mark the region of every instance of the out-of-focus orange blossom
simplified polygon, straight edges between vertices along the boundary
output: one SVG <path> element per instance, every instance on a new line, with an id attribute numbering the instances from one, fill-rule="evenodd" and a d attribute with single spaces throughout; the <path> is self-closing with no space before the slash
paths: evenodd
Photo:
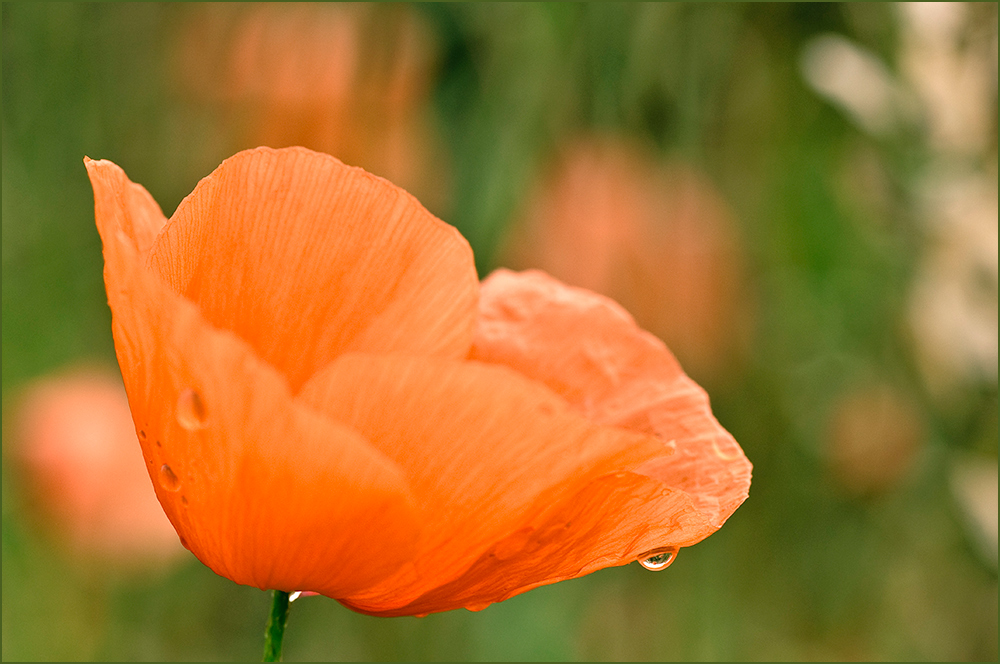
<path id="1" fill-rule="evenodd" d="M 178 538 L 157 501 L 137 445 L 136 435 L 125 392 L 120 379 L 107 370 L 93 366 L 81 366 L 42 378 L 28 385 L 15 400 L 10 451 L 33 513 L 45 530 L 68 546 L 72 553 L 87 559 L 108 560 L 130 566 L 162 562 L 183 553 Z"/>
<path id="2" fill-rule="evenodd" d="M 541 182 L 513 230 L 501 261 L 515 268 L 539 267 L 567 283 L 603 293 L 622 304 L 642 326 L 662 338 L 696 377 L 717 377 L 741 358 L 750 312 L 743 268 L 744 258 L 731 210 L 713 184 L 696 169 L 682 162 L 664 163 L 639 146 L 615 137 L 583 137 L 565 147 Z"/>
<path id="3" fill-rule="evenodd" d="M 409 7 L 356 4 L 264 4 L 196 7 L 178 35 L 176 54 L 179 85 L 190 99 L 218 110 L 225 125 L 237 127 L 236 149 L 262 145 L 278 148 L 297 145 L 332 154 L 347 163 L 356 164 L 409 190 L 433 209 L 440 209 L 448 194 L 446 154 L 433 127 L 429 98 L 436 64 L 436 46 L 430 29 Z"/>
<path id="4" fill-rule="evenodd" d="M 925 440 L 923 424 L 915 405 L 897 390 L 887 385 L 880 384 L 856 389 L 844 393 L 834 404 L 827 432 L 827 460 L 836 482 L 849 493 L 856 495 L 874 495 L 891 489 L 904 479 L 922 448 Z"/>

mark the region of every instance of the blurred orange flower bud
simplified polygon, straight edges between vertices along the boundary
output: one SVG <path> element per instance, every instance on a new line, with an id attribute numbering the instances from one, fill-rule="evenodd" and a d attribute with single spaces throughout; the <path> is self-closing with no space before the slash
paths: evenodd
<path id="1" fill-rule="evenodd" d="M 17 400 L 12 446 L 32 508 L 76 553 L 140 564 L 165 559 L 183 552 L 176 535 L 150 490 L 150 481 L 136 447 L 136 434 L 121 380 L 101 368 L 80 368 L 34 381 Z"/>
<path id="2" fill-rule="evenodd" d="M 830 467 L 839 483 L 850 492 L 859 495 L 869 495 L 883 492 L 896 486 L 911 467 L 922 446 L 924 433 L 920 415 L 914 406 L 893 388 L 885 385 L 878 385 L 845 393 L 835 404 L 828 431 L 828 451 Z"/>

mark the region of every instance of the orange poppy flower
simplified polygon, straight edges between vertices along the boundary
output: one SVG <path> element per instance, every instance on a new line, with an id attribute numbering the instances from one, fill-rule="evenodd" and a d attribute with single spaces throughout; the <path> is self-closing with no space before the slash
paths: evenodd
<path id="1" fill-rule="evenodd" d="M 149 194 L 112 162 L 85 160 L 94 189 L 115 343 L 137 432 L 158 498 L 185 546 L 218 574 L 261 589 L 315 590 L 361 612 L 382 615 L 422 614 L 462 607 L 476 609 L 535 587 L 694 544 L 716 530 L 747 495 L 751 467 L 737 444 L 711 415 L 706 394 L 684 375 L 669 351 L 606 298 L 562 285 L 541 274 L 500 272 L 479 286 L 469 246 L 455 229 L 432 216 L 411 195 L 380 178 L 304 148 L 259 148 L 234 155 L 200 183 L 167 221 Z"/>

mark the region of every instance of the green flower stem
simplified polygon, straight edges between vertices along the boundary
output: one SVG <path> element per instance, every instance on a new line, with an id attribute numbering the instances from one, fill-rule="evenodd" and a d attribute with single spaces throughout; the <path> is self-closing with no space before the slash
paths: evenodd
<path id="1" fill-rule="evenodd" d="M 267 662 L 282 661 L 282 645 L 284 632 L 288 617 L 289 601 L 289 593 L 282 591 L 274 590 L 271 611 L 265 629 L 265 643 L 262 661 Z"/>

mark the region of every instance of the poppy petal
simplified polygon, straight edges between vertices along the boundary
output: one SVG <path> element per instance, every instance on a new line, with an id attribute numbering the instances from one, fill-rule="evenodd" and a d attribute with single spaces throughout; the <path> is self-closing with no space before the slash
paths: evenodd
<path id="1" fill-rule="evenodd" d="M 533 506 L 559 504 L 599 477 L 671 453 L 666 445 L 652 437 L 590 424 L 551 390 L 508 369 L 475 362 L 399 356 L 374 356 L 355 354 L 343 356 L 316 375 L 303 388 L 298 398 L 364 434 L 377 448 L 402 467 L 425 518 L 425 527 L 413 564 L 363 593 L 338 598 L 372 612 L 400 607 L 459 576 L 495 542 L 512 534 L 532 513 Z"/>
<path id="2" fill-rule="evenodd" d="M 313 372 L 348 350 L 378 353 L 400 352 L 458 358 L 466 355 L 474 332 L 478 283 L 470 247 L 458 231 L 427 212 L 416 199 L 391 183 L 325 155 L 300 148 L 259 148 L 242 152 L 225 161 L 184 199 L 150 252 L 150 266 L 172 289 L 198 305 L 204 317 L 218 328 L 230 330 L 249 343 L 261 357 L 285 374 L 294 392 Z"/>
<path id="3" fill-rule="evenodd" d="M 254 354 L 249 345 L 228 331 L 215 329 L 201 317 L 198 307 L 176 294 L 147 268 L 127 232 L 128 220 L 143 212 L 134 203 L 142 200 L 121 169 L 109 161 L 85 161 L 94 187 L 96 218 L 104 245 L 106 285 L 112 312 L 115 345 L 142 451 L 158 498 L 184 545 L 214 571 L 242 584 L 287 590 L 307 588 L 331 594 L 351 593 L 384 577 L 411 556 L 419 525 L 406 480 L 395 463 L 372 447 L 358 432 L 331 421 L 294 400 L 283 376 Z"/>
<path id="4" fill-rule="evenodd" d="M 475 610 L 543 585 L 581 576 L 606 567 L 628 564 L 667 546 L 690 546 L 716 530 L 693 505 L 685 492 L 666 488 L 662 482 L 633 472 L 618 472 L 595 479 L 574 495 L 556 505 L 538 505 L 536 513 L 512 534 L 496 543 L 459 578 L 427 593 L 406 606 L 388 610 L 376 610 L 344 601 L 353 610 L 384 616 L 423 614 L 465 607 Z"/>
<path id="5" fill-rule="evenodd" d="M 113 214 L 119 231 L 127 236 L 141 256 L 147 256 L 157 236 L 167 222 L 160 207 L 144 187 L 128 180 L 122 171 L 119 175 L 114 171 L 112 163 L 103 160 L 96 162 L 85 157 L 85 163 L 92 178 L 99 174 L 107 184 L 101 194 L 104 198 L 97 203 L 104 205 L 108 214 Z"/>
<path id="6" fill-rule="evenodd" d="M 752 466 L 737 443 L 712 415 L 707 394 L 683 372 L 673 355 L 660 340 L 639 328 L 627 312 L 607 297 L 565 285 L 540 271 L 514 272 L 498 269 L 481 284 L 479 325 L 470 358 L 508 366 L 551 387 L 596 423 L 621 427 L 649 434 L 676 444 L 676 454 L 652 460 L 637 471 L 660 481 L 671 488 L 684 490 L 709 522 L 718 528 L 748 496 Z"/>

